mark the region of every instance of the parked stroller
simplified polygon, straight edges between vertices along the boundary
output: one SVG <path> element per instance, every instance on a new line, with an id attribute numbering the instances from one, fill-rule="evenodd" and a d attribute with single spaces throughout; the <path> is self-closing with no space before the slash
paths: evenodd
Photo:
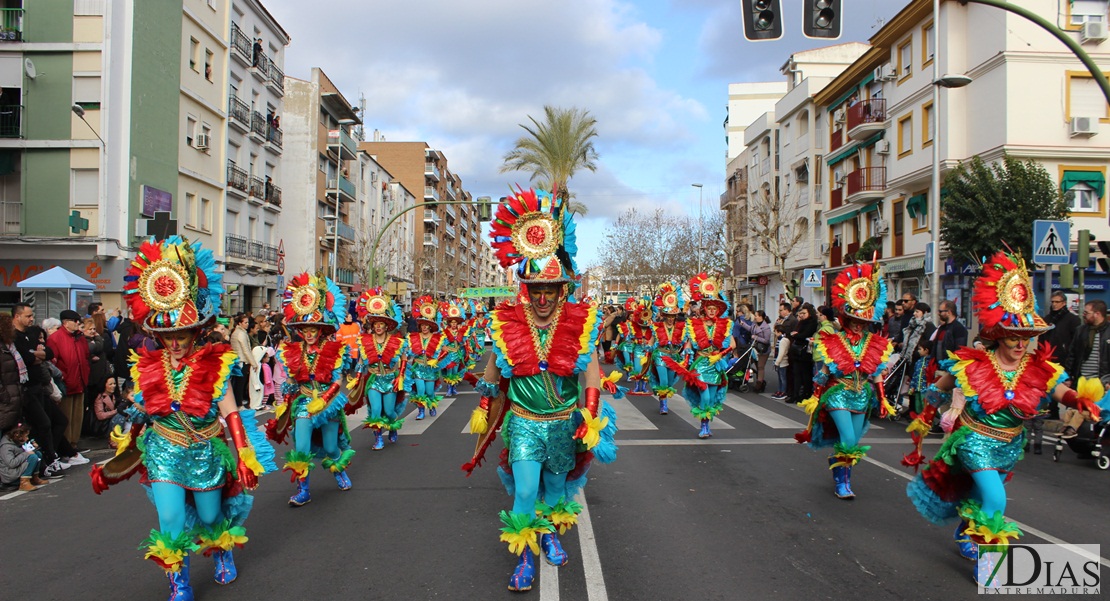
<path id="1" fill-rule="evenodd" d="M 1102 470 L 1110 469 L 1110 457 L 1107 453 L 1107 448 L 1110 443 L 1110 416 L 1107 416 L 1097 423 L 1088 421 L 1082 424 L 1077 430 L 1077 434 L 1074 438 L 1064 439 L 1057 439 L 1053 455 L 1053 461 L 1059 461 L 1065 442 L 1069 448 L 1077 454 L 1080 459 L 1093 458 L 1098 468 Z"/>
<path id="2" fill-rule="evenodd" d="M 904 394 L 905 382 L 912 364 L 912 354 L 903 354 L 892 357 L 896 360 L 893 365 L 886 373 L 883 380 L 883 390 L 885 398 L 895 407 L 896 412 L 886 417 L 892 421 L 898 421 L 911 410 L 911 404 L 908 395 Z"/>
<path id="3" fill-rule="evenodd" d="M 766 385 L 764 381 L 761 386 L 758 380 L 758 355 L 753 344 L 746 348 L 743 352 L 734 362 L 727 374 L 729 388 L 741 392 L 762 392 Z"/>

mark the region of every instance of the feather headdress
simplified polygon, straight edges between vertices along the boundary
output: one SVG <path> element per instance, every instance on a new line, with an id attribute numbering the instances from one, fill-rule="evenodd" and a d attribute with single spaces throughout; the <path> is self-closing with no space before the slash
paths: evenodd
<path id="1" fill-rule="evenodd" d="M 998 251 L 982 267 L 981 275 L 975 281 L 972 296 L 972 306 L 981 325 L 980 337 L 986 339 L 998 339 L 1008 337 L 1033 337 L 1053 328 L 1038 315 L 1032 280 L 1021 256 Z"/>
<path id="2" fill-rule="evenodd" d="M 730 304 L 725 296 L 720 283 L 718 279 L 703 272 L 690 279 L 690 287 L 691 301 L 699 302 L 703 308 L 709 305 L 716 305 L 720 308 L 720 313 L 719 317 L 726 317 L 730 309 Z"/>
<path id="3" fill-rule="evenodd" d="M 403 320 L 401 308 L 396 302 L 387 297 L 381 287 L 375 287 L 362 292 L 356 302 L 356 310 L 360 319 L 365 319 L 370 322 L 379 321 L 386 322 L 388 330 L 395 330 Z"/>
<path id="4" fill-rule="evenodd" d="M 436 302 L 433 297 L 426 295 L 418 298 L 412 301 L 412 315 L 419 325 L 431 325 L 433 332 L 438 331 L 441 319 Z"/>
<path id="5" fill-rule="evenodd" d="M 206 249 L 198 242 L 191 244 L 183 237 L 173 236 L 164 240 L 151 239 L 142 243 L 124 278 L 124 294 L 134 320 L 153 332 L 165 332 L 205 326 L 219 313 L 219 296 L 223 293 L 222 275 L 216 272 L 216 265 L 211 250 Z"/>
<path id="6" fill-rule="evenodd" d="M 657 319 L 664 315 L 676 315 L 682 312 L 685 308 L 686 303 L 681 290 L 674 282 L 664 282 L 659 286 L 653 302 L 653 313 Z"/>
<path id="7" fill-rule="evenodd" d="M 347 299 L 335 282 L 321 274 L 312 274 L 305 272 L 291 278 L 283 294 L 284 323 L 288 326 L 319 326 L 335 330 L 344 321 L 347 311 Z"/>
<path id="8" fill-rule="evenodd" d="M 846 316 L 865 321 L 881 322 L 887 301 L 887 289 L 878 264 L 859 263 L 846 268 L 837 275 L 832 286 L 832 306 Z"/>
<path id="9" fill-rule="evenodd" d="M 524 190 L 518 187 L 519 192 L 507 197 L 498 206 L 491 225 L 492 246 L 501 266 L 505 268 L 516 265 L 516 277 L 522 283 L 574 283 L 577 278 L 577 270 L 574 258 L 577 253 L 575 226 L 571 213 L 565 210 L 562 200 L 545 190 Z"/>

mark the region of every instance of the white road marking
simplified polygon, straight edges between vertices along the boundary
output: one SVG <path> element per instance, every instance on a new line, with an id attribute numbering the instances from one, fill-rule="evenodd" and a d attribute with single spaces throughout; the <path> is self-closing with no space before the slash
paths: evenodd
<path id="1" fill-rule="evenodd" d="M 617 423 L 621 431 L 648 430 L 658 430 L 658 427 L 653 424 L 627 396 L 621 399 L 607 397 L 603 399 L 612 406 L 617 414 Z M 648 408 L 654 408 L 657 413 L 658 402 L 652 397 L 647 397 L 646 402 L 651 404 Z"/>
<path id="2" fill-rule="evenodd" d="M 1073 545 L 1059 538 L 1044 532 L 1027 524 L 1017 520 L 1012 520 L 1022 531 L 1031 534 L 1051 543 L 1065 546 L 1071 551 L 1090 560 L 1097 560 L 1104 566 L 1110 567 L 1110 559 L 1095 555 Z M 877 466 L 887 471 L 897 475 L 907 480 L 912 480 L 914 476 L 870 457 L 863 457 L 864 461 Z"/>
<path id="3" fill-rule="evenodd" d="M 582 510 L 578 517 L 578 530 L 588 601 L 608 601 L 607 591 L 604 580 L 599 553 L 597 547 L 596 540 L 584 491 L 578 497 Z"/>
<path id="4" fill-rule="evenodd" d="M 725 399 L 725 405 L 773 429 L 788 429 L 799 430 L 804 428 L 805 424 L 790 419 L 738 396 L 731 394 Z"/>
<path id="5" fill-rule="evenodd" d="M 707 439 L 699 439 L 691 437 L 687 439 L 617 439 L 618 447 L 639 446 L 670 446 L 699 445 L 790 445 L 799 444 L 792 438 L 764 438 L 722 439 L 715 438 Z M 908 445 L 907 440 L 897 439 L 867 439 L 866 445 Z M 930 445 L 939 445 L 943 441 L 926 439 L 925 444 Z"/>
<path id="6" fill-rule="evenodd" d="M 418 421 L 414 418 L 418 411 L 416 408 L 408 414 L 405 418 L 404 426 L 398 432 L 399 435 L 421 435 L 454 403 L 456 397 L 447 397 L 442 400 L 437 408 L 437 417 L 431 417 L 426 411 L 426 418 Z"/>
<path id="7" fill-rule="evenodd" d="M 536 560 L 539 564 L 538 569 L 540 601 L 559 601 L 560 596 L 558 568 L 546 562 L 542 549 Z"/>
<path id="8" fill-rule="evenodd" d="M 670 403 L 670 413 L 680 416 L 678 417 L 696 428 L 701 428 L 700 420 L 691 414 L 689 402 L 681 395 L 674 395 L 669 399 Z M 712 421 L 710 425 L 711 430 L 729 430 L 735 428 L 722 420 L 718 418 Z"/>

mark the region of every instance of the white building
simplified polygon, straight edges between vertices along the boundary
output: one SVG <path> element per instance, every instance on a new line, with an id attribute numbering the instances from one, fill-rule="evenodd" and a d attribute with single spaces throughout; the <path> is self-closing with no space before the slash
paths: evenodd
<path id="1" fill-rule="evenodd" d="M 415 205 L 416 198 L 366 151 L 358 150 L 358 174 L 352 173 L 352 178 L 357 178 L 357 206 L 352 222 L 357 236 L 351 257 L 360 283 L 368 283 L 371 279 L 371 270 L 377 268 L 375 283 L 384 287 L 385 291 L 404 305 L 411 300 L 414 267 L 415 211 L 401 212 Z M 372 259 L 373 244 L 380 234 L 376 255 Z M 393 217 L 397 217 L 383 233 L 382 229 Z"/>
<path id="2" fill-rule="evenodd" d="M 787 85 L 783 82 L 754 82 L 752 83 L 734 83 L 728 85 L 728 109 L 724 125 L 726 138 L 728 146 L 725 161 L 726 165 L 744 150 L 744 129 L 762 114 L 773 109 L 774 105 L 787 92 Z"/>

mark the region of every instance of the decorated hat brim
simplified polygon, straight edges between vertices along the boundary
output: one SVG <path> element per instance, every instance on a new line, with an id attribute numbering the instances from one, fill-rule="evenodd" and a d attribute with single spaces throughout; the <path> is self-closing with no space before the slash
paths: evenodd
<path id="1" fill-rule="evenodd" d="M 979 338 L 987 340 L 1000 340 L 1006 338 L 1032 338 L 1054 329 L 1055 325 L 1046 323 L 1025 327 L 1006 327 L 1001 325 L 997 325 L 993 327 L 981 329 L 979 333 Z"/>
<path id="2" fill-rule="evenodd" d="M 372 315 L 368 315 L 364 318 L 366 322 L 371 324 L 375 322 L 383 322 L 387 324 L 390 329 L 396 329 L 398 326 L 398 322 L 394 319 L 386 316 L 378 315 L 374 315 L 370 314 Z"/>
<path id="3" fill-rule="evenodd" d="M 415 320 L 418 326 L 427 325 L 431 326 L 433 332 L 437 332 L 439 329 L 439 325 L 433 320 L 426 319 L 418 317 Z"/>

